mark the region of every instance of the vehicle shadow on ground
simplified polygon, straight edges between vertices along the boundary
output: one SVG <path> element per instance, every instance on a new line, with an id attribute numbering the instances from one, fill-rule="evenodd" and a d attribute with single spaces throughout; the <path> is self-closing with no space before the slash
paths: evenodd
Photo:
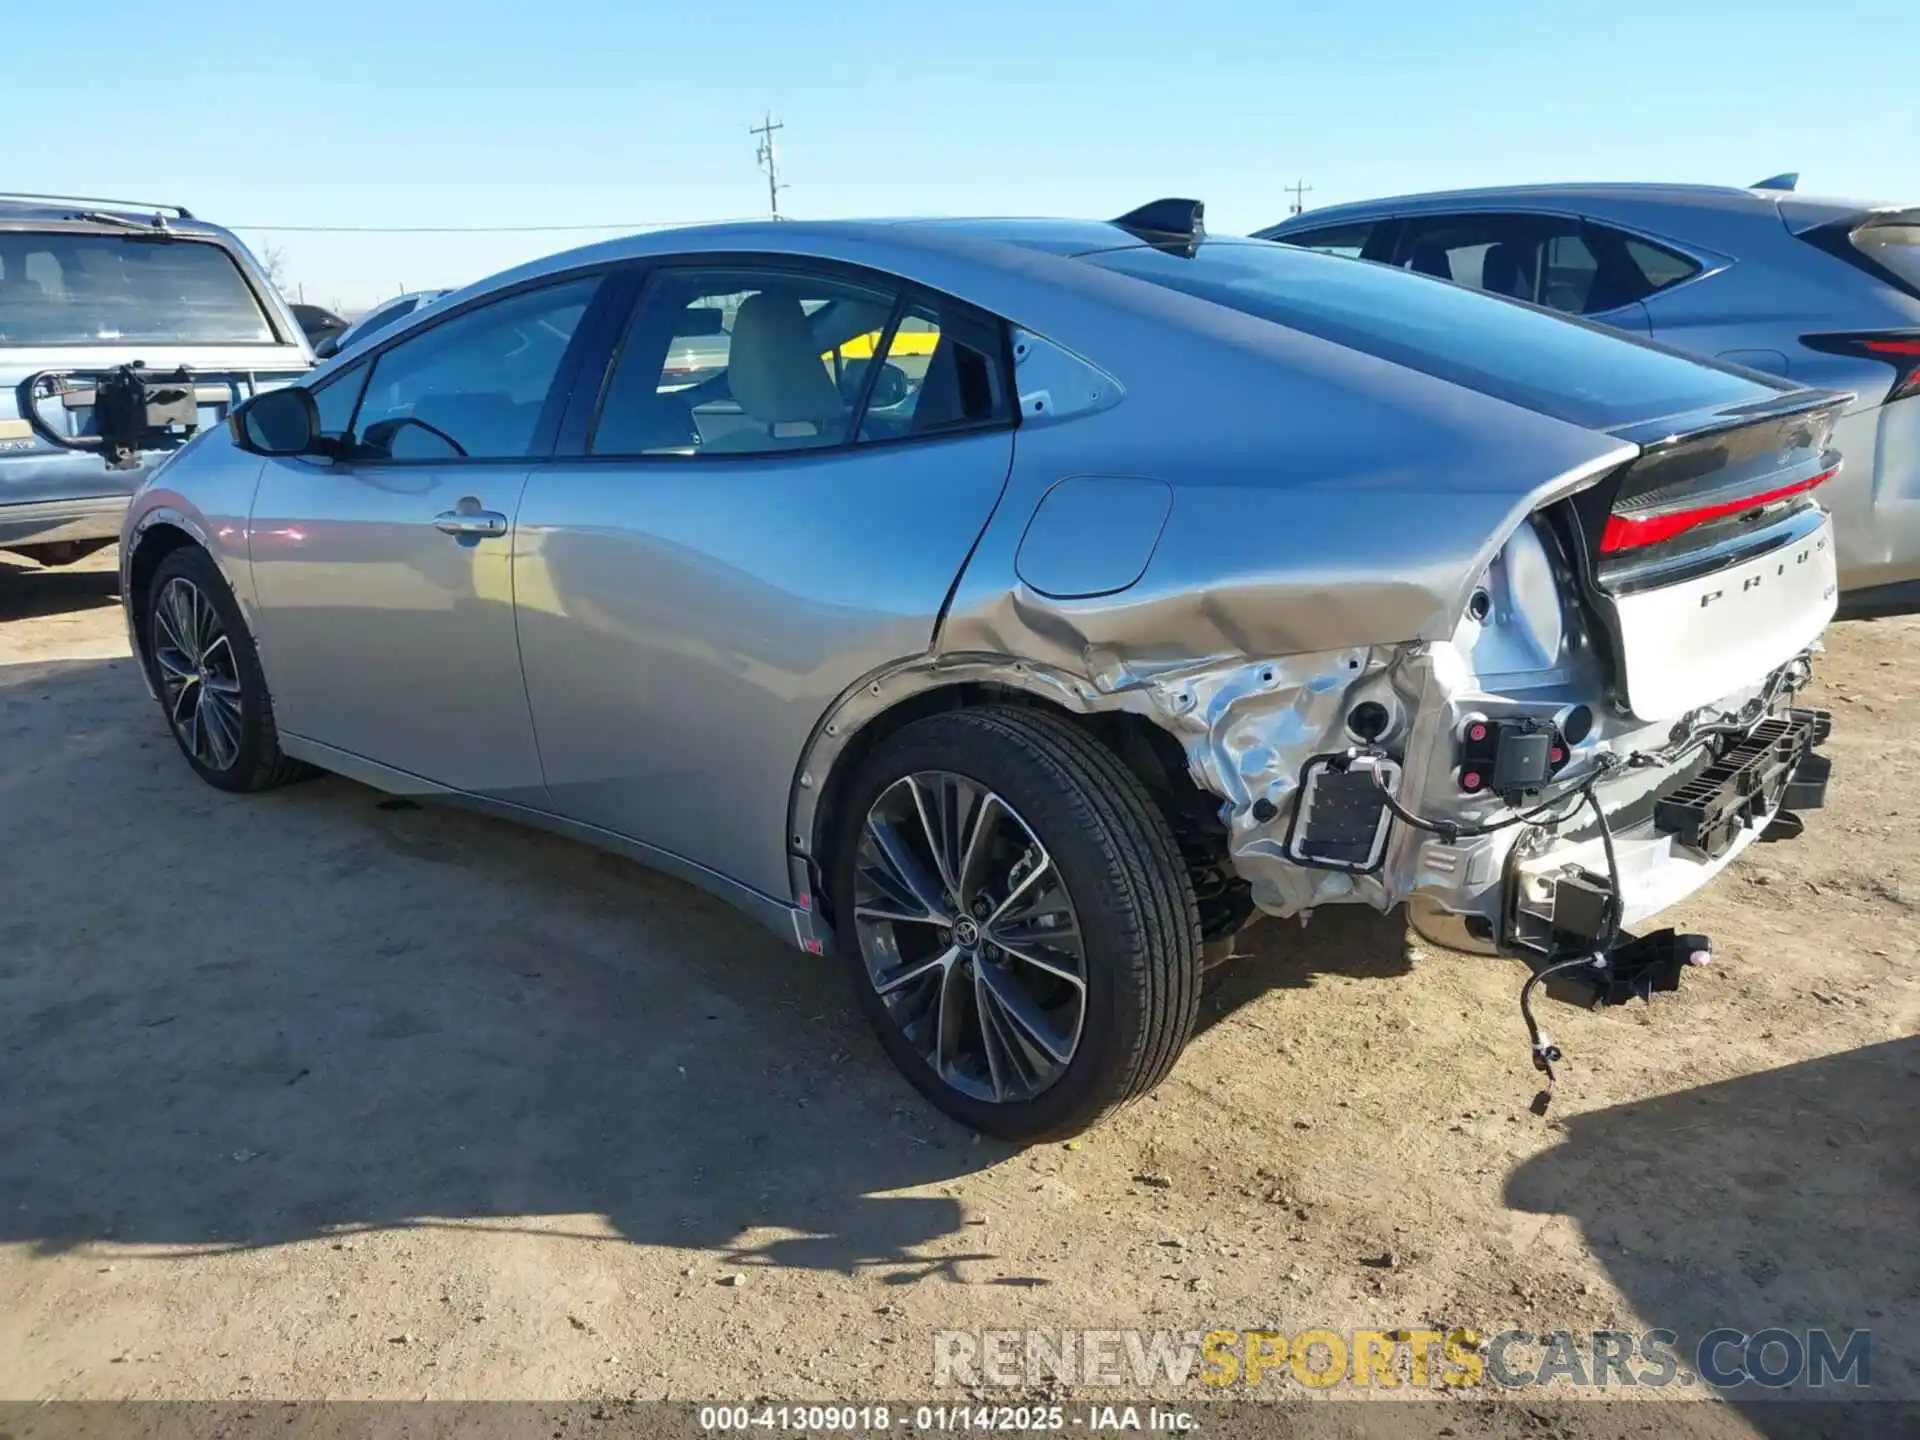
<path id="1" fill-rule="evenodd" d="M 21 558 L 0 554 L 0 623 L 87 610 L 118 604 L 119 580 L 117 570 L 92 567 L 84 569 L 40 568 Z"/>
<path id="2" fill-rule="evenodd" d="M 1337 975 L 1362 979 L 1391 979 L 1412 973 L 1405 922 L 1361 906 L 1337 906 L 1320 910 L 1305 927 L 1295 919 L 1258 921 L 1238 936 L 1232 957 L 1210 972 L 1198 1027 L 1202 1033 L 1270 990 L 1310 987 L 1318 976 Z"/>
<path id="3" fill-rule="evenodd" d="M 838 965 L 805 956 L 696 890 L 582 846 L 455 810 L 415 807 L 334 777 L 248 798 L 218 793 L 188 774 L 129 661 L 0 664 L 0 847 L 10 871 L 0 928 L 0 1239 L 58 1252 L 95 1241 L 210 1248 L 271 1246 L 348 1228 L 601 1214 L 630 1241 L 719 1251 L 738 1263 L 878 1273 L 905 1284 L 980 1255 L 959 1203 L 938 1186 L 1011 1153 L 948 1123 L 897 1077 L 864 1026 Z"/>
<path id="4" fill-rule="evenodd" d="M 1646 1323 L 1679 1331 L 1678 1354 L 1690 1362 L 1703 1335 L 1723 1326 L 1750 1333 L 1777 1326 L 1800 1334 L 1824 1326 L 1841 1349 L 1850 1330 L 1871 1330 L 1871 1388 L 1835 1383 L 1819 1399 L 1904 1401 L 1900 1424 L 1920 1421 L 1920 1234 L 1920 1039 L 1909 1038 L 1571 1118 L 1565 1143 L 1517 1169 L 1505 1195 L 1513 1209 L 1573 1216 L 1599 1262 Z M 1747 1419 L 1765 1436 L 1837 1433 L 1829 1406 L 1771 1401 L 1750 1386 L 1740 1394 Z M 1778 1369 L 1786 1352 L 1776 1348 L 1762 1363 Z M 1722 1363 L 1736 1362 L 1740 1350 L 1719 1351 Z"/>

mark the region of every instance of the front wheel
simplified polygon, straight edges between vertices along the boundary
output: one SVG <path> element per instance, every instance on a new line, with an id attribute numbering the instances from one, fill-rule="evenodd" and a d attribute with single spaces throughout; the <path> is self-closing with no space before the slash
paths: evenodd
<path id="1" fill-rule="evenodd" d="M 944 713 L 911 724 L 881 744 L 854 784 L 837 836 L 833 895 L 842 943 L 862 1005 L 893 1061 L 936 1105 L 971 1128 L 1010 1140 L 1037 1140 L 1079 1132 L 1162 1081 L 1185 1046 L 1197 1017 L 1200 988 L 1200 924 L 1190 880 L 1164 819 L 1138 780 L 1107 748 L 1068 721 L 1034 709 L 985 707 Z"/>
<path id="2" fill-rule="evenodd" d="M 285 784 L 305 773 L 305 767 L 281 754 L 269 696 L 256 649 L 237 604 L 217 564 L 204 550 L 189 546 L 170 552 L 157 566 L 150 585 L 144 617 L 145 656 L 172 733 L 189 764 L 205 782 L 227 791 L 250 792 Z"/>

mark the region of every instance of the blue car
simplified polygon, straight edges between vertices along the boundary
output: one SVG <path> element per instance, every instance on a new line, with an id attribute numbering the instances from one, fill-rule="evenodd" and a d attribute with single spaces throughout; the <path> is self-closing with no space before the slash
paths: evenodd
<path id="1" fill-rule="evenodd" d="M 1693 353 L 1856 396 L 1833 436 L 1847 469 L 1822 495 L 1835 517 L 1843 617 L 1920 611 L 1920 210 L 1797 195 L 1787 174 L 1751 188 L 1638 184 L 1536 185 L 1414 195 L 1317 209 L 1257 233 L 1264 239 L 1397 266 L 1619 328 Z"/>
<path id="2" fill-rule="evenodd" d="M 256 392 L 304 375 L 314 361 L 300 326 L 240 240 L 178 207 L 67 197 L 0 195 L 0 547 L 48 564 L 65 564 L 116 542 L 128 500 L 159 462 Z"/>

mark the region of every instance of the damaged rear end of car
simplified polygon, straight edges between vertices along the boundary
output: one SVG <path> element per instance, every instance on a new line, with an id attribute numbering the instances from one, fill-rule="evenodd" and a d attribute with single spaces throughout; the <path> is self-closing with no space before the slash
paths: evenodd
<path id="1" fill-rule="evenodd" d="M 1540 958 L 1606 953 L 1635 928 L 1699 888 L 1762 834 L 1798 832 L 1790 813 L 1824 801 L 1826 717 L 1795 705 L 1837 594 L 1832 527 L 1816 493 L 1842 464 L 1829 442 L 1846 396 L 1804 392 L 1618 428 L 1641 453 L 1588 486 L 1533 513 L 1480 578 L 1454 636 L 1406 660 L 1418 675 L 1419 711 L 1399 792 L 1383 799 L 1384 823 L 1399 821 L 1387 859 L 1417 929 L 1455 948 L 1514 951 Z"/>
<path id="2" fill-rule="evenodd" d="M 1154 406 L 1169 389 L 1151 367 L 1098 375 L 1087 392 L 1104 395 L 1129 457 L 1113 476 L 1056 475 L 1057 414 L 1023 427 L 1009 503 L 1022 518 L 1021 478 L 1039 498 L 1019 538 L 1011 591 L 975 577 L 999 568 L 991 531 L 944 627 L 945 663 L 993 673 L 995 653 L 1027 657 L 1001 680 L 1071 709 L 1136 715 L 1177 742 L 1189 781 L 1216 813 L 1180 835 L 1203 897 L 1222 877 L 1243 903 L 1216 906 L 1210 936 L 1252 913 L 1304 918 L 1328 903 L 1404 909 L 1421 934 L 1459 950 L 1525 955 L 1539 970 L 1577 961 L 1610 997 L 1666 987 L 1707 942 L 1631 933 L 1703 885 L 1762 834 L 1786 834 L 1824 795 L 1826 718 L 1796 703 L 1837 598 L 1833 538 L 1819 489 L 1839 468 L 1832 428 L 1849 398 L 1691 359 L 1543 312 L 1376 266 L 1216 242 L 1184 249 L 1151 245 L 1086 257 L 1095 264 L 1285 328 L 1239 390 L 1218 354 L 1208 379 L 1219 437 L 1183 460 L 1160 463 Z M 1126 528 L 1142 509 L 1155 529 L 1149 560 L 1069 585 L 1097 533 Z M 1261 339 L 1214 315 L 1211 338 L 1260 351 Z M 1182 364 L 1179 341 L 1162 339 L 1160 369 Z M 1078 527 L 1048 520 L 1067 492 Z"/>

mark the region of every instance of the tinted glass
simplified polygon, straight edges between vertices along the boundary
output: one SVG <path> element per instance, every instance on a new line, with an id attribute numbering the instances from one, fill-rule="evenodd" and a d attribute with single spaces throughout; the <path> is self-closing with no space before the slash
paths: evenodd
<path id="1" fill-rule="evenodd" d="M 347 432 L 370 368 L 369 362 L 360 361 L 318 386 L 313 392 L 319 419 L 318 431 L 324 438 L 339 439 Z"/>
<path id="2" fill-rule="evenodd" d="M 1010 422 L 1012 415 L 1011 389 L 1005 382 L 1001 358 L 1003 350 L 997 325 L 962 309 L 926 303 L 908 306 L 889 342 L 879 374 L 875 378 L 859 433 L 862 440 L 881 440 L 929 434 L 948 429 Z"/>
<path id="3" fill-rule="evenodd" d="M 1299 232 L 1292 232 L 1272 237 L 1283 243 L 1300 248 L 1352 258 L 1360 258 L 1374 227 L 1372 221 Z"/>
<path id="4" fill-rule="evenodd" d="M 268 344 L 276 338 L 258 302 L 229 253 L 217 244 L 130 236 L 0 232 L 0 345 L 80 344 L 142 342 L 185 344 Z"/>
<path id="5" fill-rule="evenodd" d="M 352 339 L 356 342 L 386 329 L 416 308 L 413 298 L 406 298 L 377 309 L 357 323 Z"/>
<path id="6" fill-rule="evenodd" d="M 1589 313 L 1617 307 L 1631 297 L 1614 294 L 1579 220 L 1524 215 L 1466 215 L 1414 221 L 1401 248 L 1401 264 L 1417 272 L 1573 314 Z"/>
<path id="7" fill-rule="evenodd" d="M 601 280 L 597 276 L 518 294 L 480 307 L 405 338 L 377 357 L 355 423 L 355 458 L 365 461 L 522 457 L 529 453 L 540 415 L 574 331 Z"/>
<path id="8" fill-rule="evenodd" d="M 1639 238 L 1622 236 L 1624 252 L 1644 284 L 1643 294 L 1651 294 L 1697 274 L 1701 267 L 1689 258 Z"/>
<path id="9" fill-rule="evenodd" d="M 1599 428 L 1710 406 L 1759 400 L 1775 391 L 1596 327 L 1502 301 L 1457 286 L 1434 284 L 1381 264 L 1344 262 L 1267 243 L 1214 241 L 1204 244 L 1192 259 L 1145 247 L 1086 256 L 1086 262 L 1148 280 L 1569 421 Z"/>
<path id="10" fill-rule="evenodd" d="M 1585 237 L 1576 231 L 1549 236 L 1544 240 L 1540 252 L 1538 303 L 1571 314 L 1587 313 L 1600 307 L 1589 302 L 1600 298 L 1597 282 L 1600 266 Z"/>
<path id="11" fill-rule="evenodd" d="M 656 276 L 636 312 L 607 387 L 592 443 L 594 454 L 742 455 L 824 447 L 848 442 L 863 379 L 897 301 L 894 293 L 827 277 L 784 271 L 729 270 L 723 271 L 668 271 Z"/>

